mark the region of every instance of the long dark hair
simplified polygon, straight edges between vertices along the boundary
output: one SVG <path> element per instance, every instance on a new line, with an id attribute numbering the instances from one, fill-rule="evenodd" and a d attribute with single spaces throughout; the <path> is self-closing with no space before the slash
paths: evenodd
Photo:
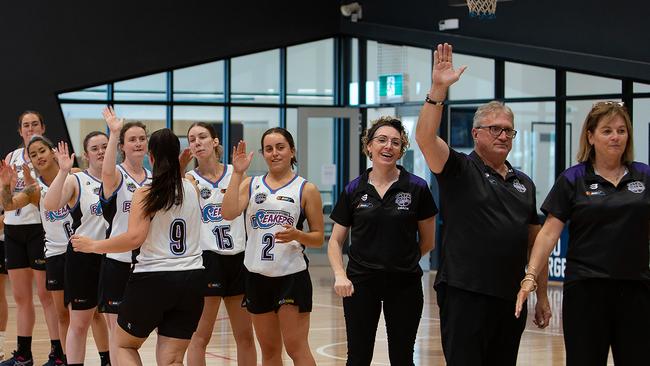
<path id="1" fill-rule="evenodd" d="M 264 132 L 261 138 L 261 147 L 260 152 L 263 152 L 264 148 L 264 139 L 267 135 L 275 133 L 282 135 L 287 141 L 289 145 L 290 149 L 295 151 L 295 145 L 294 140 L 290 132 L 284 128 L 278 127 L 274 127 L 269 129 Z M 294 155 L 291 159 L 291 165 L 293 169 L 297 164 L 297 160 L 294 153 Z"/>
<path id="2" fill-rule="evenodd" d="M 148 146 L 149 152 L 153 158 L 153 174 L 152 183 L 144 200 L 144 212 L 146 216 L 150 216 L 160 210 L 169 210 L 176 204 L 180 205 L 183 201 L 183 185 L 179 160 L 180 150 L 180 143 L 178 137 L 169 129 L 165 128 L 157 131 L 152 134 L 149 140 Z"/>

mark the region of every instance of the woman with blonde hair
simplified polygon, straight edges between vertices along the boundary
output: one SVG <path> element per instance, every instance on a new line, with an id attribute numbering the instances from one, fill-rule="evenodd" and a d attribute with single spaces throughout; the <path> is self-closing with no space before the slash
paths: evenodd
<path id="1" fill-rule="evenodd" d="M 562 173 L 551 190 L 541 208 L 547 218 L 536 240 L 517 299 L 515 314 L 519 315 L 528 294 L 535 289 L 540 271 L 557 242 L 564 227 L 568 222 L 569 236 L 563 302 L 563 325 L 567 365 L 606 365 L 610 346 L 616 365 L 638 365 L 640 361 L 647 358 L 647 351 L 650 347 L 650 278 L 648 242 L 650 231 L 650 166 L 633 160 L 632 125 L 627 111 L 621 102 L 599 102 L 594 105 L 586 117 L 581 133 L 577 164 Z"/>

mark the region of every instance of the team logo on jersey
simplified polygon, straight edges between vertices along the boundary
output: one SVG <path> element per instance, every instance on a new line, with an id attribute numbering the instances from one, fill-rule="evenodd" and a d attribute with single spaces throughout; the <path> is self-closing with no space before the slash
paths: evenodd
<path id="1" fill-rule="evenodd" d="M 130 212 L 131 202 L 132 201 L 124 201 L 123 203 L 122 212 L 128 213 Z"/>
<path id="2" fill-rule="evenodd" d="M 363 194 L 365 195 L 362 195 L 361 199 L 362 201 L 366 201 L 368 199 L 368 195 L 367 194 Z"/>
<path id="3" fill-rule="evenodd" d="M 132 182 L 128 182 L 126 185 L 127 189 L 131 192 L 135 192 L 136 188 L 137 188 L 135 184 Z"/>
<path id="4" fill-rule="evenodd" d="M 411 194 L 407 192 L 401 192 L 396 195 L 395 202 L 398 206 L 397 208 L 402 210 L 406 210 L 410 209 L 408 207 L 411 203 Z"/>
<path id="5" fill-rule="evenodd" d="M 69 212 L 68 208 L 67 207 L 63 207 L 59 209 L 54 211 L 45 210 L 45 219 L 50 222 L 53 222 L 61 220 L 68 216 Z"/>
<path id="6" fill-rule="evenodd" d="M 265 193 L 257 193 L 254 197 L 254 201 L 256 204 L 260 204 L 264 202 L 266 200 L 267 196 L 267 194 Z"/>
<path id="7" fill-rule="evenodd" d="M 627 184 L 627 189 L 631 192 L 639 194 L 640 193 L 644 192 L 645 188 L 645 186 L 642 182 L 638 181 L 634 181 Z"/>
<path id="8" fill-rule="evenodd" d="M 210 189 L 206 187 L 202 187 L 200 190 L 200 195 L 202 199 L 206 199 L 210 198 L 211 194 L 212 194 Z"/>
<path id="9" fill-rule="evenodd" d="M 206 223 L 213 222 L 218 222 L 223 221 L 221 204 L 208 204 L 202 208 L 201 213 L 202 222 Z"/>
<path id="10" fill-rule="evenodd" d="M 594 183 L 590 185 L 589 188 L 590 190 L 594 190 L 598 189 L 598 184 L 596 183 Z"/>
<path id="11" fill-rule="evenodd" d="M 268 229 L 274 226 L 279 225 L 289 225 L 293 226 L 295 221 L 293 217 L 287 212 L 282 210 L 267 210 L 261 209 L 254 213 L 251 217 L 251 224 L 254 229 Z"/>
<path id="12" fill-rule="evenodd" d="M 102 215 L 102 208 L 100 202 L 97 202 L 90 205 L 90 209 L 91 215 L 100 216 Z"/>
<path id="13" fill-rule="evenodd" d="M 276 196 L 276 199 L 279 200 L 288 202 L 293 203 L 295 203 L 294 199 L 290 197 L 282 196 Z"/>
<path id="14" fill-rule="evenodd" d="M 513 187 L 518 191 L 521 193 L 525 193 L 527 189 L 526 188 L 518 179 L 515 179 L 513 182 Z"/>

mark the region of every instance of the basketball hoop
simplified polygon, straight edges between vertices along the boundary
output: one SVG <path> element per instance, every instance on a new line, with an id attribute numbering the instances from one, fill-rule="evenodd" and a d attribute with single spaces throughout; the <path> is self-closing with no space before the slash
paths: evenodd
<path id="1" fill-rule="evenodd" d="M 469 13 L 470 17 L 475 17 L 481 19 L 492 19 L 496 18 L 496 6 L 497 0 L 467 0 L 467 4 L 469 9 Z"/>

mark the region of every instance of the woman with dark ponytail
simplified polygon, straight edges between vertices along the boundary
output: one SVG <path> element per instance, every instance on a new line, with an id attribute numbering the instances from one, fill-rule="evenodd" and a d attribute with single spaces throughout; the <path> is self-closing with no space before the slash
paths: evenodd
<path id="1" fill-rule="evenodd" d="M 153 166 L 153 177 L 151 186 L 138 188 L 133 195 L 127 231 L 120 235 L 103 240 L 95 240 L 85 237 L 74 235 L 71 240 L 75 250 L 88 253 L 103 253 L 139 250 L 133 270 L 126 287 L 113 336 L 117 347 L 117 359 L 120 364 L 142 364 L 138 351 L 153 329 L 158 329 L 156 359 L 161 365 L 181 364 L 193 333 L 196 329 L 203 308 L 203 269 L 199 236 L 201 223 L 198 190 L 191 182 L 183 178 L 179 161 L 180 145 L 178 138 L 168 129 L 162 129 L 152 134 L 149 141 L 149 157 Z"/>

